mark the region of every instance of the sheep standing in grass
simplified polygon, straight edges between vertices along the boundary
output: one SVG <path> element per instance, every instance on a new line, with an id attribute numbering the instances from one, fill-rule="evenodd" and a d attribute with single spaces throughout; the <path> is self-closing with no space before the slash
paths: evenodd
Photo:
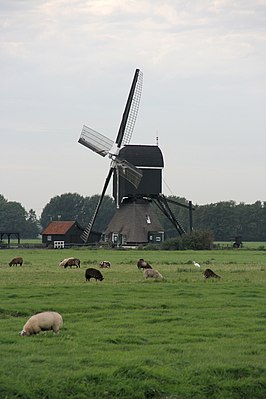
<path id="1" fill-rule="evenodd" d="M 9 263 L 10 268 L 12 265 L 16 265 L 17 267 L 18 263 L 21 267 L 23 264 L 23 258 L 21 257 L 15 257 L 17 258 L 13 258 Z"/>
<path id="2" fill-rule="evenodd" d="M 212 278 L 218 278 L 218 279 L 222 278 L 210 269 L 208 268 L 204 271 L 203 275 L 204 274 L 205 279 Z"/>
<path id="3" fill-rule="evenodd" d="M 85 277 L 86 281 L 90 281 L 91 278 L 93 278 L 97 281 L 102 281 L 104 278 L 101 272 L 98 270 L 94 268 L 87 268 L 85 272 Z"/>
<path id="4" fill-rule="evenodd" d="M 163 279 L 163 277 L 157 270 L 153 269 L 146 269 L 144 272 L 144 276 L 147 280 L 147 278 Z"/>
<path id="5" fill-rule="evenodd" d="M 137 263 L 138 270 L 139 269 L 143 269 L 141 270 L 148 269 L 152 269 L 152 266 L 147 262 L 143 260 L 145 259 L 140 258 Z"/>
<path id="6" fill-rule="evenodd" d="M 32 335 L 37 334 L 41 331 L 53 330 L 54 333 L 59 333 L 59 331 L 63 324 L 63 320 L 61 315 L 57 312 L 49 311 L 44 311 L 46 312 L 39 313 L 32 316 L 29 319 L 24 326 L 21 332 L 20 333 L 21 336 L 28 336 Z"/>
<path id="7" fill-rule="evenodd" d="M 78 258 L 70 257 L 65 259 L 59 263 L 59 266 L 64 266 L 64 268 L 70 267 L 71 269 L 73 265 L 74 266 L 77 268 L 80 268 L 80 260 Z"/>
<path id="8" fill-rule="evenodd" d="M 110 268 L 111 267 L 111 263 L 108 261 L 101 261 L 103 262 L 99 262 L 101 263 L 99 264 L 101 268 Z"/>

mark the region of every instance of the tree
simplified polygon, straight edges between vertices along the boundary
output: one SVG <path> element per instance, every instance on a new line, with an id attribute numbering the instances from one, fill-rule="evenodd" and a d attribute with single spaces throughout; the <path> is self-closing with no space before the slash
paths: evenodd
<path id="1" fill-rule="evenodd" d="M 39 231 L 37 219 L 34 211 L 32 209 L 28 214 L 19 202 L 8 201 L 0 194 L 0 230 L 3 232 L 16 232 L 20 233 L 20 238 L 35 238 Z"/>
<path id="2" fill-rule="evenodd" d="M 27 215 L 26 220 L 27 224 L 25 233 L 28 239 L 29 238 L 37 237 L 39 233 L 40 235 L 41 228 L 39 225 L 35 211 L 32 209 L 31 208 Z"/>
<path id="3" fill-rule="evenodd" d="M 50 201 L 44 208 L 41 215 L 40 222 L 44 229 L 51 221 L 66 220 L 73 220 L 73 221 L 81 219 L 82 211 L 84 204 L 84 197 L 76 193 L 66 193 L 59 196 L 53 197 Z"/>

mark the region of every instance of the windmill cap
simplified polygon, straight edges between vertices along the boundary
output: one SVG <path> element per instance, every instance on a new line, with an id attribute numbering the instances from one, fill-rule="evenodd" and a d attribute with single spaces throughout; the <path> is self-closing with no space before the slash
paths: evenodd
<path id="1" fill-rule="evenodd" d="M 119 153 L 119 157 L 122 157 L 134 165 L 140 167 L 155 167 L 164 168 L 164 162 L 162 153 L 160 149 L 157 145 L 127 145 L 121 149 Z"/>

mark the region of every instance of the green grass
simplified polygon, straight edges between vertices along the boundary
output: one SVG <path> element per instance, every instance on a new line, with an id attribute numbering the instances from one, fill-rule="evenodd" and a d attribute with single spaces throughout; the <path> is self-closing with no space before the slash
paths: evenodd
<path id="1" fill-rule="evenodd" d="M 75 398 L 170 399 L 266 399 L 266 359 L 265 336 L 266 314 L 265 306 L 266 256 L 264 251 L 243 250 L 231 251 L 117 251 L 79 249 L 75 250 L 0 250 L 0 331 L 1 352 L 0 375 L 0 398 L 47 399 Z M 59 311 L 64 317 L 64 326 L 59 336 L 47 331 L 31 337 L 19 337 L 19 332 L 32 313 L 49 309 Z M 136 267 L 136 260 L 141 257 L 146 259 L 165 276 L 163 281 L 144 280 L 143 275 Z M 86 283 L 84 276 L 86 267 L 96 267 L 101 260 L 109 260 L 112 264 L 111 269 L 103 269 L 104 281 Z M 65 269 L 58 266 L 59 260 L 69 256 L 80 257 L 81 269 Z M 202 269 L 209 267 L 222 276 L 221 280 L 203 280 Z M 22 267 L 8 267 L 11 257 L 22 255 L 25 261 Z M 192 265 L 193 259 L 202 264 L 201 270 Z"/>

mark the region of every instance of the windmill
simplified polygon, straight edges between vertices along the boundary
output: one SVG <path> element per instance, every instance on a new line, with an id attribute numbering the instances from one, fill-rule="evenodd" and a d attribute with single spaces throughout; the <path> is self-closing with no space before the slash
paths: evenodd
<path id="1" fill-rule="evenodd" d="M 101 195 L 91 220 L 81 236 L 84 242 L 87 242 L 92 228 L 102 203 L 105 194 L 112 176 L 115 173 L 117 177 L 121 176 L 128 181 L 135 187 L 137 187 L 142 177 L 142 172 L 137 169 L 134 165 L 119 156 L 120 148 L 130 142 L 134 127 L 138 111 L 141 95 L 143 75 L 140 69 L 136 69 L 131 86 L 125 108 L 115 142 L 117 147 L 115 153 L 110 152 L 114 144 L 114 142 L 100 133 L 84 125 L 78 142 L 91 150 L 104 157 L 108 155 L 111 160 L 111 165 L 104 184 Z"/>
<path id="2" fill-rule="evenodd" d="M 155 203 L 163 214 L 168 218 L 180 235 L 184 234 L 185 230 L 176 218 L 170 207 L 169 202 L 188 208 L 192 214 L 192 204 L 188 206 L 168 199 L 162 194 L 162 169 L 164 165 L 162 153 L 158 146 L 140 145 L 129 145 L 138 112 L 142 87 L 143 75 L 140 70 L 136 69 L 116 140 L 116 152 L 111 152 L 114 142 L 98 132 L 86 126 L 82 130 L 79 143 L 100 155 L 104 157 L 108 155 L 111 160 L 111 164 L 97 205 L 91 220 L 82 235 L 83 242 L 87 242 L 110 181 L 113 175 L 113 196 L 116 202 L 117 210 L 104 233 L 106 238 L 116 244 L 134 245 L 147 242 L 147 236 L 156 242 L 164 239 L 164 230 L 151 204 Z M 192 218 L 190 224 L 192 230 Z"/>

